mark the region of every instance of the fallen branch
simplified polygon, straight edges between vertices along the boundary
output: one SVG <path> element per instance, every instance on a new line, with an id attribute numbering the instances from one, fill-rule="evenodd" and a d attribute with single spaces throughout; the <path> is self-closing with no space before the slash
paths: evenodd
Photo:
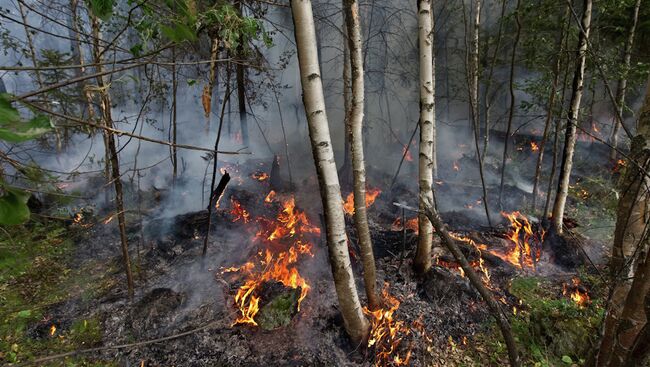
<path id="1" fill-rule="evenodd" d="M 443 223 L 432 202 L 423 196 L 420 199 L 423 205 L 424 213 L 433 225 L 442 242 L 452 254 L 462 268 L 472 284 L 480 294 L 487 304 L 501 331 L 507 346 L 510 363 L 512 367 L 520 367 L 520 359 L 510 325 L 507 319 L 493 295 L 487 287 L 483 283 L 459 248 L 455 241 L 450 235 Z"/>

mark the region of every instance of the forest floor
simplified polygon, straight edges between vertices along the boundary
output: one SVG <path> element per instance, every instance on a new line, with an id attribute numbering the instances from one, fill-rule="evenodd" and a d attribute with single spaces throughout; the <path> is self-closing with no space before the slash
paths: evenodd
<path id="1" fill-rule="evenodd" d="M 60 211 L 70 204 L 56 203 L 39 212 L 26 225 L 3 228 L 0 243 L 0 360 L 12 366 L 35 362 L 41 357 L 60 355 L 55 359 L 40 360 L 39 364 L 55 366 L 172 366 L 342 365 L 367 366 L 378 364 L 376 348 L 351 347 L 342 327 L 323 240 L 316 241 L 312 259 L 299 267 L 312 288 L 288 326 L 266 331 L 256 327 L 232 324 L 239 313 L 232 300 L 241 281 L 220 275 L 220 268 L 241 264 L 257 251 L 242 234 L 249 230 L 220 213 L 206 259 L 201 261 L 200 213 L 169 218 L 139 227 L 141 217 L 134 211 L 126 212 L 136 288 L 134 301 L 128 301 L 116 221 L 105 224 L 107 213 L 76 210 L 85 216 L 77 222 Z M 572 232 L 595 261 L 595 267 L 585 262 L 569 268 L 535 272 L 495 265 L 491 282 L 509 317 L 526 366 L 580 366 L 597 334 L 607 291 L 602 279 L 613 218 L 612 212 L 611 187 L 607 180 L 580 180 L 572 186 L 568 214 L 578 225 Z M 402 260 L 399 253 L 404 248 L 408 254 L 417 240 L 412 230 L 404 243 L 400 232 L 391 233 L 390 222 L 396 217 L 391 197 L 375 203 L 380 213 L 389 213 L 389 220 L 371 218 L 377 256 L 378 279 L 388 284 L 389 294 L 401 303 L 393 316 L 408 330 L 396 350 L 402 358 L 410 353 L 410 364 L 421 366 L 499 366 L 507 363 L 505 345 L 486 308 L 468 282 L 456 270 L 437 265 L 425 279 L 414 276 L 408 259 Z M 471 216 L 443 213 L 452 230 L 498 240 L 476 228 L 462 228 L 463 221 L 471 222 Z M 565 290 L 577 278 L 589 299 L 576 302 Z M 360 265 L 355 261 L 356 279 L 362 279 Z M 153 202 L 153 192 L 148 192 L 144 202 Z"/>

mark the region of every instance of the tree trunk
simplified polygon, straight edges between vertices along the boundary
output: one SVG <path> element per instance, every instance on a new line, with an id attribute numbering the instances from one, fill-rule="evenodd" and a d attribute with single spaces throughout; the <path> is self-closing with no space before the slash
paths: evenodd
<path id="1" fill-rule="evenodd" d="M 172 153 L 172 183 L 174 187 L 176 185 L 177 175 L 178 162 L 177 153 L 177 146 L 176 148 L 177 140 L 177 88 L 178 84 L 177 82 L 176 59 L 176 49 L 174 46 L 172 49 L 172 118 L 172 144 L 173 144 L 171 149 Z"/>
<path id="2" fill-rule="evenodd" d="M 620 125 L 624 122 L 618 119 L 623 117 L 625 106 L 625 98 L 626 94 L 628 73 L 630 68 L 631 58 L 635 35 L 636 26 L 638 22 L 639 12 L 641 4 L 641 0 L 636 0 L 633 12 L 627 40 L 625 46 L 622 59 L 622 74 L 617 83 L 616 102 L 616 107 L 617 113 L 614 119 L 614 124 L 610 140 L 612 148 L 610 152 L 610 160 L 615 161 L 617 156 L 618 134 Z"/>
<path id="3" fill-rule="evenodd" d="M 424 201 L 422 210 L 428 219 L 433 225 L 442 242 L 452 254 L 467 276 L 472 284 L 487 304 L 490 311 L 495 319 L 505 341 L 508 351 L 509 359 L 511 367 L 516 367 L 520 365 L 520 359 L 515 340 L 509 323 L 507 318 L 502 311 L 499 304 L 492 293 L 483 283 L 481 279 L 469 263 L 467 259 L 446 229 L 436 210 L 433 205 L 433 201 L 425 198 L 421 196 L 420 201 Z"/>
<path id="4" fill-rule="evenodd" d="M 504 140 L 504 147 L 501 166 L 501 172 L 499 192 L 498 203 L 501 208 L 503 204 L 502 199 L 505 180 L 505 173 L 507 162 L 509 142 L 512 129 L 512 125 L 516 106 L 516 100 L 514 90 L 515 68 L 516 53 L 521 33 L 522 26 L 519 12 L 520 6 L 520 0 L 517 0 L 514 12 L 516 24 L 516 32 L 512 51 L 509 78 L 509 86 L 510 104 L 506 132 Z"/>
<path id="5" fill-rule="evenodd" d="M 420 211 L 424 210 L 424 198 L 434 201 L 432 189 L 433 179 L 432 169 L 433 165 L 433 131 L 435 124 L 435 109 L 433 71 L 433 45 L 432 0 L 418 0 L 418 9 L 419 48 L 420 106 L 420 115 L 419 119 L 420 129 L 419 154 L 419 188 L 420 196 L 419 203 Z M 417 273 L 423 274 L 431 268 L 431 253 L 433 229 L 431 223 L 423 212 L 418 215 L 419 230 L 417 251 L 414 261 L 414 267 Z"/>
<path id="6" fill-rule="evenodd" d="M 103 133 L 105 137 L 106 153 L 110 163 L 111 178 L 115 191 L 116 208 L 123 261 L 126 274 L 129 299 L 133 299 L 134 287 L 126 231 L 125 212 L 123 198 L 123 191 L 119 166 L 119 161 L 114 134 L 105 129 Z M 98 76 L 96 80 L 101 100 L 100 107 L 102 114 L 102 119 L 104 124 L 107 128 L 112 129 L 113 125 L 110 94 L 108 89 L 110 85 L 107 84 L 103 76 Z M 93 39 L 94 56 L 98 74 L 103 71 L 101 52 L 99 45 L 99 41 L 101 36 L 99 19 L 92 17 Z"/>
<path id="7" fill-rule="evenodd" d="M 240 126 L 242 137 L 242 142 L 244 146 L 249 147 L 249 140 L 247 120 L 246 100 L 245 83 L 245 67 L 242 65 L 241 60 L 242 55 L 241 50 L 238 49 L 238 53 L 240 61 L 236 66 L 236 74 L 237 88 L 238 102 L 240 121 Z"/>
<path id="8" fill-rule="evenodd" d="M 495 47 L 491 61 L 489 70 L 485 86 L 485 117 L 484 115 L 485 122 L 484 127 L 485 131 L 482 157 L 487 156 L 489 142 L 490 120 L 493 96 L 490 96 L 490 90 L 492 85 L 494 70 L 499 52 L 503 31 L 503 26 L 505 22 L 505 11 L 507 3 L 507 0 L 502 0 L 501 13 L 499 20 L 499 26 L 497 36 L 496 35 Z"/>
<path id="9" fill-rule="evenodd" d="M 555 231 L 561 234 L 563 230 L 563 218 L 570 180 L 572 168 L 574 151 L 577 137 L 576 132 L 580 109 L 581 100 L 583 92 L 583 85 L 586 61 L 588 40 L 590 30 L 592 6 L 592 0 L 584 0 L 584 12 L 581 22 L 581 26 L 584 31 L 579 33 L 576 66 L 572 86 L 572 92 L 565 137 L 565 142 L 557 192 L 554 204 L 552 218 Z"/>
<path id="10" fill-rule="evenodd" d="M 213 90 L 217 76 L 217 60 L 219 44 L 219 40 L 216 37 L 212 39 L 211 46 L 210 66 L 209 69 L 208 84 L 204 88 L 202 98 L 202 100 L 206 122 L 206 128 L 205 126 L 206 133 L 209 132 L 210 128 L 211 115 L 212 97 Z"/>
<path id="11" fill-rule="evenodd" d="M 544 153 L 553 118 L 555 106 L 555 102 L 560 76 L 560 71 L 562 64 L 562 55 L 564 51 L 564 38 L 571 21 L 569 17 L 569 6 L 566 6 L 564 16 L 560 19 L 565 21 L 558 38 L 557 52 L 553 70 L 553 78 L 547 106 L 547 113 L 542 138 L 540 142 L 533 185 L 532 204 L 532 210 L 535 214 L 537 201 L 539 195 L 538 190 L 538 186 L 541 174 Z M 545 212 L 543 216 L 547 216 Z"/>
<path id="12" fill-rule="evenodd" d="M 348 42 L 347 41 L 348 33 L 346 29 L 345 11 L 342 16 L 343 20 L 343 72 L 342 70 L 343 92 L 344 116 L 343 126 L 345 130 L 344 139 L 344 156 L 343 163 L 339 171 L 339 176 L 342 187 L 347 188 L 350 186 L 351 178 L 351 165 L 350 150 L 351 132 L 349 123 L 350 121 L 351 99 L 350 92 L 351 88 L 350 73 L 350 59 Z"/>
<path id="13" fill-rule="evenodd" d="M 349 257 L 340 189 L 327 118 L 319 65 L 314 22 L 311 2 L 303 0 L 292 0 L 291 5 L 298 56 L 304 105 L 321 194 L 325 218 L 329 257 L 339 304 L 346 330 L 354 344 L 359 344 L 366 339 L 369 331 L 369 323 L 363 314 L 356 287 Z"/>
<path id="14" fill-rule="evenodd" d="M 358 4 L 356 0 L 343 0 L 350 54 L 352 83 L 351 106 L 349 122 L 350 128 L 350 144 L 352 157 L 354 196 L 354 218 L 358 236 L 363 266 L 365 290 L 370 308 L 375 310 L 379 305 L 376 289 L 376 273 L 372 242 L 369 229 L 366 206 L 366 179 L 363 140 L 364 94 L 364 80 L 362 46 Z"/>
<path id="15" fill-rule="evenodd" d="M 26 36 L 28 48 L 33 65 L 36 70 L 34 70 L 39 89 L 43 87 L 43 83 L 41 75 L 38 69 L 38 60 L 35 48 L 33 42 L 32 34 L 30 28 L 26 25 L 28 24 L 25 10 L 23 4 L 19 0 L 18 5 L 19 11 L 21 16 Z"/>
<path id="16" fill-rule="evenodd" d="M 618 206 L 611 265 L 613 289 L 607 311 L 601 345 L 596 362 L 596 366 L 607 366 L 610 354 L 622 345 L 631 349 L 630 335 L 635 333 L 626 332 L 626 337 L 621 337 L 618 329 L 628 327 L 625 320 L 637 315 L 642 318 L 639 304 L 644 298 L 650 284 L 650 274 L 647 274 L 650 259 L 643 259 L 643 255 L 648 251 L 648 222 L 650 199 L 648 189 L 650 182 L 646 172 L 650 166 L 650 149 L 647 145 L 650 140 L 650 89 L 648 90 L 638 123 L 637 135 L 632 141 L 630 157 L 621 185 L 621 195 Z M 646 284 L 635 284 L 644 280 Z M 639 332 L 638 327 L 630 331 Z"/>

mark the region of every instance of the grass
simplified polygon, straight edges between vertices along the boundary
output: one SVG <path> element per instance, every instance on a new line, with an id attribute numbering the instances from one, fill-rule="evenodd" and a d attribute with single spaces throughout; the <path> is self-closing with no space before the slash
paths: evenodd
<path id="1" fill-rule="evenodd" d="M 57 325 L 57 320 L 49 320 L 49 308 L 59 303 L 73 297 L 89 293 L 88 299 L 105 283 L 89 275 L 87 269 L 71 269 L 70 259 L 74 249 L 74 232 L 59 222 L 42 223 L 31 221 L 25 225 L 5 227 L 0 232 L 0 364 L 11 364 L 27 361 L 37 356 L 59 353 L 98 345 L 102 339 L 101 321 L 93 317 L 67 321 L 61 325 Z M 80 357 L 76 357 L 54 362 L 48 365 L 55 366 L 110 366 L 114 364 Z"/>

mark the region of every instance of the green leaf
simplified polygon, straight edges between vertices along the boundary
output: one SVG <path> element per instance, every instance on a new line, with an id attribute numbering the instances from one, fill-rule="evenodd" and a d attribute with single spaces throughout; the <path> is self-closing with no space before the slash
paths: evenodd
<path id="1" fill-rule="evenodd" d="M 99 18 L 103 20 L 108 20 L 112 14 L 114 4 L 114 0 L 87 0 L 89 8 L 94 15 Z"/>
<path id="2" fill-rule="evenodd" d="M 173 26 L 161 25 L 161 30 L 163 34 L 173 42 L 180 43 L 187 40 L 189 41 L 193 41 L 196 39 L 196 35 L 192 31 L 189 26 L 182 23 L 175 23 Z"/>
<path id="3" fill-rule="evenodd" d="M 9 94 L 0 94 L 0 139 L 14 143 L 20 143 L 37 137 L 51 130 L 53 127 L 49 119 L 43 115 L 38 115 L 26 122 L 22 120 L 17 109 L 11 105 Z"/>
<path id="4" fill-rule="evenodd" d="M 188 86 L 194 86 L 192 85 L 196 84 L 197 80 L 195 79 L 188 79 L 187 82 Z"/>
<path id="5" fill-rule="evenodd" d="M 563 355 L 561 359 L 564 363 L 568 364 L 572 364 L 573 362 L 571 357 L 567 355 Z"/>
<path id="6" fill-rule="evenodd" d="M 15 225 L 23 223 L 28 220 L 30 216 L 30 212 L 27 204 L 30 194 L 21 190 L 4 187 L 4 194 L 0 198 L 0 225 Z"/>

